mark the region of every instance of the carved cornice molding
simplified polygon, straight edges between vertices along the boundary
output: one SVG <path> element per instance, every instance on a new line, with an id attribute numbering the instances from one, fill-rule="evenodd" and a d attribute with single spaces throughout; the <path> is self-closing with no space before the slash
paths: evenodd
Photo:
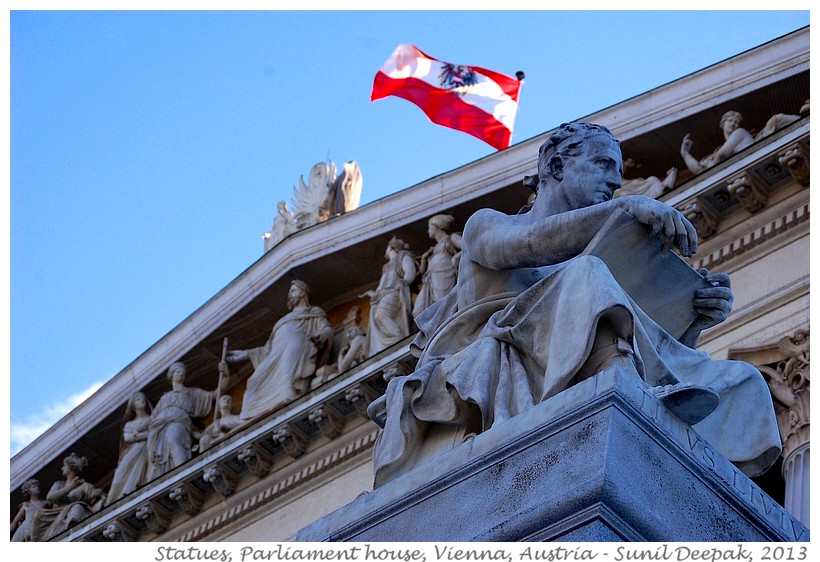
<path id="1" fill-rule="evenodd" d="M 766 242 L 775 238 L 809 220 L 810 204 L 806 201 L 797 207 L 789 210 L 777 217 L 751 231 L 735 238 L 694 261 L 693 266 L 696 270 L 704 267 L 710 270 Z"/>
<path id="2" fill-rule="evenodd" d="M 323 473 L 351 459 L 370 450 L 375 443 L 379 430 L 374 429 L 346 446 L 327 455 L 275 482 L 269 487 L 256 493 L 238 505 L 228 509 L 204 521 L 174 540 L 181 542 L 201 541 L 209 535 L 256 510 Z"/>

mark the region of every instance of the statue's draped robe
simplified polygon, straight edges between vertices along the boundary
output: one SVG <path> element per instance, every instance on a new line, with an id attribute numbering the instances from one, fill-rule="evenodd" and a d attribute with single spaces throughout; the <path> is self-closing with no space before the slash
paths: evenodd
<path id="1" fill-rule="evenodd" d="M 184 387 L 180 389 L 166 392 L 160 399 L 151 415 L 147 445 L 150 466 L 148 480 L 153 479 L 191 459 L 192 435 L 192 418 L 206 417 L 213 407 L 213 392 L 197 388 Z"/>
<path id="2" fill-rule="evenodd" d="M 434 302 L 446 296 L 456 283 L 457 269 L 453 262 L 453 256 L 458 252 L 449 235 L 446 239 L 436 245 L 434 251 L 429 259 L 426 270 L 423 275 L 421 286 L 413 307 L 413 315 L 417 316 Z"/>
<path id="3" fill-rule="evenodd" d="M 410 287 L 402 281 L 408 268 L 413 266 L 412 258 L 409 252 L 402 250 L 398 254 L 394 261 L 385 263 L 380 284 L 371 300 L 367 338 L 367 347 L 371 356 L 392 345 L 410 334 L 411 301 Z M 391 280 L 385 284 L 385 279 Z"/>
<path id="4" fill-rule="evenodd" d="M 254 419 L 287 403 L 304 393 L 309 387 L 309 378 L 315 373 L 318 349 L 309 338 L 319 338 L 330 324 L 324 311 L 319 306 L 293 310 L 281 318 L 274 326 L 268 340 L 264 346 L 247 351 L 255 370 L 248 379 L 240 415 L 243 420 Z"/>
<path id="5" fill-rule="evenodd" d="M 680 344 L 646 315 L 618 284 L 603 261 L 593 256 L 579 256 L 554 268 L 553 272 L 520 294 L 509 293 L 491 296 L 458 309 L 458 286 L 447 297 L 436 302 L 415 320 L 420 329 L 416 345 L 424 350 L 413 373 L 390 380 L 385 396 L 387 412 L 386 424 L 375 447 L 374 460 L 377 486 L 408 470 L 424 445 L 424 438 L 432 424 L 464 424 L 467 419 L 480 416 L 482 431 L 526 410 L 567 388 L 589 355 L 598 322 L 605 317 L 621 337 L 633 345 L 639 376 L 651 386 L 687 382 L 711 388 L 720 394 L 720 404 L 714 412 L 693 427 L 717 449 L 746 473 L 755 476 L 770 466 L 780 453 L 780 441 L 768 388 L 759 372 L 751 364 L 735 361 L 714 361 L 706 354 Z"/>
<path id="6" fill-rule="evenodd" d="M 87 482 L 83 482 L 70 491 L 67 495 L 57 502 L 54 502 L 54 507 L 37 509 L 31 523 L 31 535 L 33 541 L 47 541 L 71 527 L 78 522 L 83 520 L 92 514 L 94 505 L 100 499 L 94 496 L 98 488 Z M 53 483 L 48 495 L 56 492 L 65 487 L 67 483 L 64 479 Z"/>
<path id="7" fill-rule="evenodd" d="M 149 459 L 147 449 L 147 439 L 137 439 L 137 434 L 146 430 L 151 420 L 149 416 L 135 418 L 125 423 L 123 429 L 123 443 L 118 464 L 108 492 L 105 504 L 110 504 L 133 491 L 143 484 L 148 481 L 149 465 Z"/>

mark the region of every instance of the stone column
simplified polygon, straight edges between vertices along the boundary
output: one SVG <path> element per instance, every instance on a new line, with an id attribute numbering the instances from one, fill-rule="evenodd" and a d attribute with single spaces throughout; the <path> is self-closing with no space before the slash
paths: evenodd
<path id="1" fill-rule="evenodd" d="M 810 523 L 809 503 L 810 493 L 810 336 L 809 330 L 799 330 L 792 335 L 782 338 L 777 346 L 786 358 L 774 365 L 760 367 L 760 371 L 766 379 L 773 396 L 783 445 L 783 456 L 782 473 L 786 485 L 784 507 L 806 526 Z"/>

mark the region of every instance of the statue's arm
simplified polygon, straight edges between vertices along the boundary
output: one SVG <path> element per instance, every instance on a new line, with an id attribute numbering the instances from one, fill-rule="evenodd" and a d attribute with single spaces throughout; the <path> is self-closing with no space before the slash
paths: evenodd
<path id="1" fill-rule="evenodd" d="M 731 133 L 729 137 L 722 146 L 717 149 L 715 153 L 715 161 L 718 162 L 730 157 L 736 152 L 747 146 L 754 141 L 749 132 L 742 128 L 738 128 Z"/>
<path id="2" fill-rule="evenodd" d="M 700 271 L 711 287 L 696 291 L 693 300 L 693 307 L 697 315 L 694 321 L 679 339 L 679 341 L 690 348 L 695 349 L 701 332 L 725 321 L 731 311 L 733 304 L 733 294 L 729 275 L 725 273 L 710 273 L 703 267 Z"/>

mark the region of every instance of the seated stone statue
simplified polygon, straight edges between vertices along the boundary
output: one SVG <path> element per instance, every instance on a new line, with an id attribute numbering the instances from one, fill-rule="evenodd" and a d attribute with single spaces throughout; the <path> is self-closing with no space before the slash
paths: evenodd
<path id="1" fill-rule="evenodd" d="M 219 398 L 218 403 L 218 411 L 213 422 L 206 427 L 201 434 L 197 448 L 199 452 L 203 452 L 228 435 L 229 433 L 243 425 L 246 422 L 240 416 L 232 413 L 233 398 L 229 395 L 224 395 Z"/>
<path id="2" fill-rule="evenodd" d="M 54 483 L 45 498 L 53 507 L 42 507 L 35 512 L 30 529 L 30 536 L 32 541 L 47 541 L 73 526 L 101 508 L 105 497 L 103 491 L 82 478 L 82 473 L 87 464 L 87 459 L 72 453 L 63 460 L 62 473 L 65 479 Z"/>
<path id="3" fill-rule="evenodd" d="M 725 142 L 709 155 L 699 160 L 690 155 L 693 142 L 687 132 L 681 145 L 681 155 L 692 174 L 697 174 L 721 162 L 751 145 L 755 140 L 746 129 L 739 127 L 743 116 L 737 111 L 727 111 L 720 120 L 720 127 L 724 133 Z"/>
<path id="4" fill-rule="evenodd" d="M 809 114 L 810 110 L 810 100 L 806 100 L 799 110 L 799 115 L 795 115 L 780 113 L 774 115 L 768 119 L 766 124 L 762 130 L 755 135 L 755 140 L 759 140 L 770 135 L 779 129 L 789 124 L 798 120 L 802 117 Z"/>
<path id="5" fill-rule="evenodd" d="M 310 388 L 310 379 L 315 373 L 317 365 L 324 362 L 324 354 L 334 333 L 326 314 L 321 308 L 310 305 L 308 285 L 301 280 L 293 280 L 288 291 L 288 307 L 290 311 L 276 322 L 265 345 L 254 349 L 229 351 L 225 358 L 229 362 L 251 361 L 255 369 L 248 379 L 239 416 L 244 420 L 255 419 L 282 406 L 305 393 Z"/>
<path id="6" fill-rule="evenodd" d="M 410 285 L 416 277 L 416 267 L 412 254 L 408 251 L 404 242 L 394 237 L 390 241 L 385 253 L 386 262 L 383 266 L 379 283 L 375 290 L 370 290 L 360 296 L 369 296 L 371 300 L 367 336 L 369 357 L 374 355 L 397 342 L 410 334 L 411 310 L 411 302 Z"/>
<path id="7" fill-rule="evenodd" d="M 47 508 L 51 505 L 49 501 L 41 498 L 40 485 L 38 479 L 29 479 L 24 482 L 21 489 L 22 493 L 27 498 L 20 506 L 17 513 L 11 522 L 10 528 L 11 536 L 11 542 L 30 542 L 34 540 L 32 536 L 32 522 L 34 518 L 34 514 L 41 508 Z"/>
<path id="8" fill-rule="evenodd" d="M 341 344 L 336 361 L 318 368 L 310 388 L 315 388 L 325 383 L 358 364 L 367 358 L 367 341 L 366 334 L 360 326 L 360 310 L 358 306 L 353 306 L 343 322 L 343 335 Z"/>
<path id="9" fill-rule="evenodd" d="M 733 300 L 728 275 L 687 270 L 704 283 L 686 304 L 692 322 L 673 337 L 632 300 L 601 258 L 583 253 L 614 215 L 626 213 L 648 229 L 640 235 L 660 239 L 667 251 L 672 247 L 689 257 L 698 249 L 695 229 L 679 211 L 657 200 L 637 195 L 613 199 L 614 192 L 621 187 L 622 159 L 619 144 L 604 126 L 580 123 L 562 125 L 539 150 L 537 196 L 529 211 L 510 216 L 488 208 L 476 212 L 465 225 L 457 287 L 415 319 L 420 331 L 413 345 L 421 352 L 415 372 L 390 379 L 385 395 L 370 406 L 370 416 L 384 427 L 374 449 L 375 486 L 381 485 L 461 443 L 471 433 L 478 434 L 521 413 L 569 387 L 608 368 L 619 366 L 653 389 L 658 398 L 747 474 L 759 474 L 772 464 L 780 452 L 780 443 L 771 398 L 761 374 L 751 365 L 735 361 L 715 361 L 695 348 L 700 332 L 725 320 Z M 659 250 L 655 255 L 675 258 Z M 662 298 L 667 288 L 656 288 Z"/>

